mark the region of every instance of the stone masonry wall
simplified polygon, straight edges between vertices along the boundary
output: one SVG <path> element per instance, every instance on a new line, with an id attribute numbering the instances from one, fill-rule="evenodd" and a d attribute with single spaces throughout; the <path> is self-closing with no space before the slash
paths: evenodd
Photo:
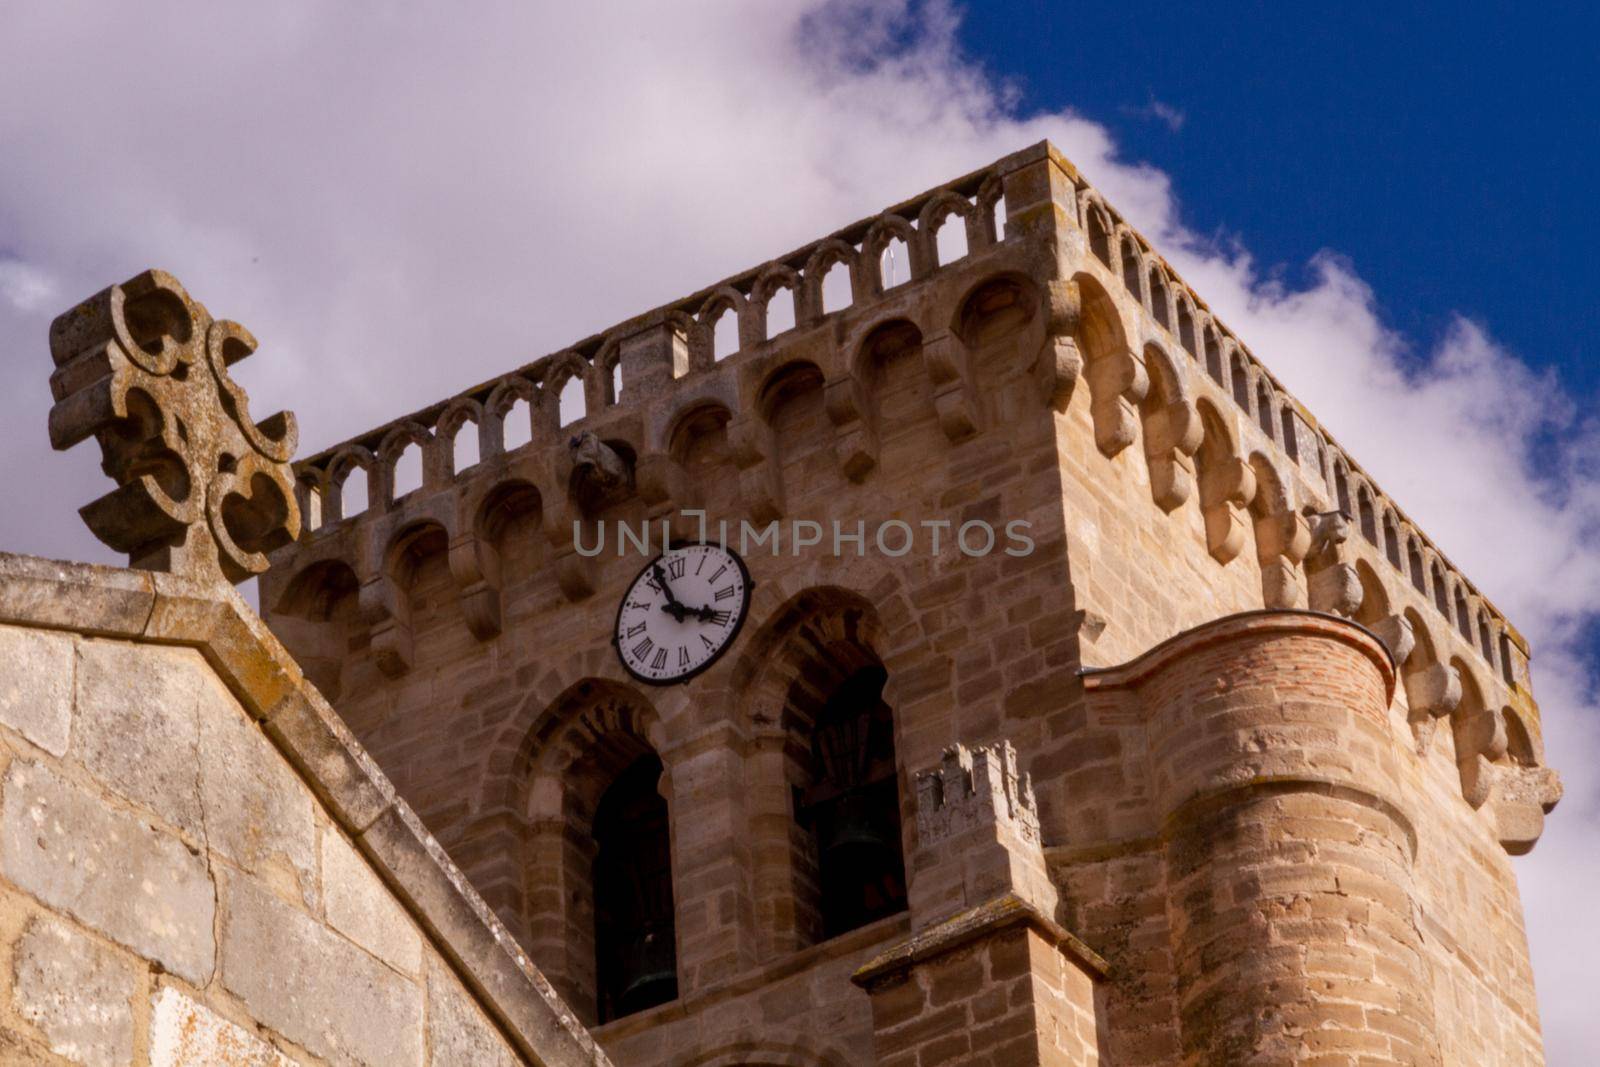
<path id="1" fill-rule="evenodd" d="M 0 936 L 0 1041 L 4 1062 L 75 1063 L 93 1066 L 322 1063 L 470 1065 L 523 1062 L 378 877 L 196 651 L 0 626 Z"/>

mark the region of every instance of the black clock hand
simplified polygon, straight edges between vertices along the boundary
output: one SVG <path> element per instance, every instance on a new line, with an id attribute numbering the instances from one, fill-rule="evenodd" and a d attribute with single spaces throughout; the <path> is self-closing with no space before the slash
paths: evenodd
<path id="1" fill-rule="evenodd" d="M 672 591 L 664 573 L 658 562 L 652 564 L 652 572 L 653 576 L 662 589 L 667 599 L 667 604 L 662 606 L 662 610 L 673 616 L 681 624 L 690 610 L 679 602 Z"/>

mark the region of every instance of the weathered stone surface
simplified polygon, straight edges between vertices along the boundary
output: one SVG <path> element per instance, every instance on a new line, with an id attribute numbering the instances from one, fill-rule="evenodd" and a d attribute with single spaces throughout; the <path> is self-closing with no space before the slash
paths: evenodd
<path id="1" fill-rule="evenodd" d="M 428 1044 L 431 1067 L 515 1067 L 523 1061 L 511 1051 L 504 1038 L 467 994 L 455 977 L 440 960 L 430 955 L 427 970 L 428 1022 Z"/>
<path id="2" fill-rule="evenodd" d="M 241 999 L 254 1017 L 320 1056 L 340 1062 L 353 1062 L 378 1067 L 404 1067 L 422 1062 L 422 991 L 300 910 L 286 904 L 246 877 L 226 878 L 221 954 L 223 984 Z"/>
<path id="3" fill-rule="evenodd" d="M 229 692 L 210 673 L 198 683 L 199 771 L 206 843 L 221 854 L 265 878 L 289 877 L 308 904 L 316 900 L 315 830 L 310 794 L 256 724 L 246 718 Z"/>
<path id="4" fill-rule="evenodd" d="M 132 1061 L 134 1046 L 132 999 L 136 992 L 137 976 L 134 965 L 53 917 L 37 916 L 30 921 L 14 949 L 13 996 L 19 1015 L 40 1029 L 54 1052 L 87 1067 L 119 1067 Z"/>
<path id="5" fill-rule="evenodd" d="M 111 810 L 104 801 L 35 764 L 19 759 L 8 768 L 0 795 L 0 861 L 5 877 L 49 906 L 65 912 L 191 982 L 203 986 L 213 970 L 215 894 L 205 860 L 191 853 L 180 840 L 123 812 Z"/>
<path id="6" fill-rule="evenodd" d="M 56 318 L 50 328 L 50 349 L 57 369 L 49 381 L 56 403 L 48 419 L 52 446 L 63 450 L 93 436 L 103 451 L 103 468 L 119 485 L 79 512 L 92 531 L 112 549 L 129 553 L 135 566 L 236 583 L 267 569 L 266 553 L 299 535 L 300 517 L 289 461 L 297 444 L 294 416 L 283 411 L 257 423 L 249 412 L 247 395 L 230 379 L 229 367 L 256 351 L 255 337 L 234 321 L 216 320 L 173 277 L 160 270 L 148 270 L 119 285 L 109 286 Z"/>
<path id="7" fill-rule="evenodd" d="M 150 1067 L 294 1067 L 294 1063 L 268 1043 L 169 985 L 153 996 L 150 1026 Z"/>
<path id="8" fill-rule="evenodd" d="M 394 787 L 316 690 L 307 687 L 278 704 L 265 724 L 266 732 L 285 755 L 304 773 L 313 789 L 342 827 L 350 833 L 361 833 L 395 801 Z"/>
<path id="9" fill-rule="evenodd" d="M 0 552 L 0 621 L 73 630 L 81 634 L 133 637 L 142 632 L 155 600 L 149 575 L 113 567 L 56 561 Z"/>
<path id="10" fill-rule="evenodd" d="M 70 732 L 74 662 L 73 640 L 69 635 L 0 625 L 0 702 L 0 722 L 16 730 L 30 741 L 58 757 L 65 753 Z"/>
<path id="11" fill-rule="evenodd" d="M 201 834 L 201 800 L 199 787 L 197 701 L 209 668 L 193 650 L 132 644 L 128 642 L 91 640 L 80 642 L 76 690 L 76 722 L 70 753 L 93 775 L 127 799 L 146 806 L 167 822 L 197 837 Z"/>
<path id="12" fill-rule="evenodd" d="M 419 971 L 422 956 L 420 936 L 409 917 L 359 853 L 336 830 L 323 833 L 321 853 L 325 915 L 331 925 L 376 956 L 400 970 L 413 975 Z"/>

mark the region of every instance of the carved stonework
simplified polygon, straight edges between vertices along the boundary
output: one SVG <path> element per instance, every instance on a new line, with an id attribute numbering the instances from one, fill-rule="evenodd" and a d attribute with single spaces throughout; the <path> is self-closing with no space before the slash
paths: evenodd
<path id="1" fill-rule="evenodd" d="M 267 570 L 267 553 L 296 539 L 301 522 L 290 461 L 298 440 L 294 416 L 282 411 L 258 423 L 251 419 L 246 394 L 229 378 L 228 367 L 256 351 L 255 337 L 236 322 L 216 320 L 168 273 L 150 270 L 91 297 L 53 321 L 49 337 L 55 366 L 50 385 L 56 402 L 48 420 L 52 446 L 63 451 L 94 435 L 103 450 L 102 466 L 118 487 L 79 511 L 93 533 L 113 549 L 129 554 L 132 567 L 237 583 Z"/>

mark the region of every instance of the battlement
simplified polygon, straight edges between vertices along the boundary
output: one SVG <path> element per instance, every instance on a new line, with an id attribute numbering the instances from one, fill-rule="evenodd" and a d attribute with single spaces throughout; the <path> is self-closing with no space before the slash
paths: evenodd
<path id="1" fill-rule="evenodd" d="M 1025 344 L 1039 346 L 1031 371 L 1042 403 L 1064 412 L 1081 381 L 1089 394 L 1096 450 L 1109 461 L 1141 441 L 1152 504 L 1167 514 L 1197 498 L 1210 557 L 1223 568 L 1253 543 L 1266 607 L 1309 607 L 1354 617 L 1382 634 L 1420 693 L 1429 670 L 1468 680 L 1484 704 L 1518 709 L 1510 744 L 1526 764 L 1540 762 L 1540 734 L 1522 637 L 1151 247 L 1049 143 L 1040 143 L 803 246 L 302 461 L 296 467 L 304 529 L 298 542 L 278 553 L 266 610 L 301 616 L 326 599 L 296 580 L 315 567 L 325 589 L 331 561 L 344 560 L 343 582 L 363 588 L 362 610 L 387 673 L 404 672 L 409 658 L 405 604 L 396 584 L 405 544 L 424 525 L 443 532 L 470 627 L 484 641 L 499 633 L 495 531 L 508 514 L 537 516 L 564 595 L 580 600 L 595 588 L 591 566 L 573 551 L 572 523 L 594 513 L 572 445 L 588 437 L 613 456 L 644 516 L 660 517 L 696 501 L 683 467 L 683 427 L 707 417 L 727 431 L 731 469 L 748 519 L 765 523 L 786 514 L 772 409 L 801 376 L 823 391 L 839 472 L 849 483 L 862 483 L 879 463 L 878 412 L 865 350 L 897 322 L 912 323 L 938 422 L 950 444 L 958 444 L 1007 417 L 991 408 L 980 323 L 997 314 L 1027 317 Z M 397 486 L 396 470 L 420 453 L 420 486 Z M 850 294 L 835 307 L 824 279 L 838 268 Z M 477 459 L 457 464 L 458 445 L 471 422 Z M 562 422 L 562 394 L 581 394 L 583 414 Z M 345 485 L 360 470 L 368 483 L 364 499 L 346 500 Z M 723 315 L 734 316 L 736 346 L 715 342 Z M 794 324 L 780 329 L 772 310 L 791 297 Z M 1430 700 L 1424 721 L 1448 713 L 1450 701 Z M 891 245 L 909 277 L 887 273 Z"/>
<path id="2" fill-rule="evenodd" d="M 1018 772 L 1016 752 L 1009 740 L 971 750 L 959 743 L 945 750 L 939 767 L 916 774 L 918 836 L 924 848 L 979 826 L 993 825 L 1006 828 L 1023 841 L 1039 844 L 1039 818 L 1030 775 Z"/>

